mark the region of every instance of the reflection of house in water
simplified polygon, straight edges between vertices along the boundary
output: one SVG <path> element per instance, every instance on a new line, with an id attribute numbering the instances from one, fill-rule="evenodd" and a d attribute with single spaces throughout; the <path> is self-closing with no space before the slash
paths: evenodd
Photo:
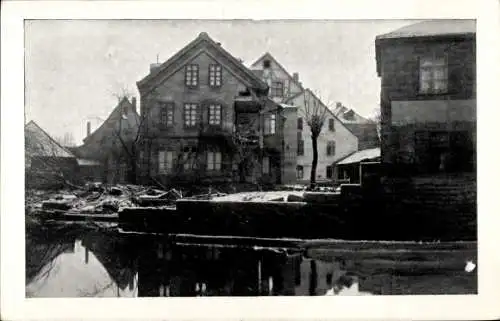
<path id="1" fill-rule="evenodd" d="M 36 278 L 41 276 L 44 269 L 50 269 L 52 262 L 59 256 L 64 253 L 70 253 L 74 252 L 74 240 L 64 240 L 64 242 L 47 242 L 47 240 L 40 241 L 28 236 L 26 239 L 26 284 L 30 283 Z"/>
<path id="2" fill-rule="evenodd" d="M 259 250 L 236 248 L 224 248 L 201 246 L 175 246 L 154 242 L 154 245 L 145 247 L 153 250 L 141 252 L 138 265 L 139 288 L 138 292 L 140 297 L 155 296 L 239 296 L 278 295 L 282 293 L 286 282 L 283 273 L 282 267 L 285 263 L 286 254 L 265 250 Z"/>
<path id="3" fill-rule="evenodd" d="M 89 233 L 84 236 L 81 241 L 81 245 L 85 248 L 85 261 L 88 265 L 89 252 L 91 252 L 102 265 L 105 269 L 113 281 L 118 285 L 119 289 L 124 290 L 128 288 L 131 292 L 135 286 L 134 281 L 136 272 L 135 269 L 135 259 L 133 253 L 130 253 L 128 248 L 126 246 L 127 239 L 122 237 L 104 234 L 102 233 Z"/>

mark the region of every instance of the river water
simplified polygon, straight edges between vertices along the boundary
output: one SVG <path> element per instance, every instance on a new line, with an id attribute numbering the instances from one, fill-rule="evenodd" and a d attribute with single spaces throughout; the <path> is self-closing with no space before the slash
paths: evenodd
<path id="1" fill-rule="evenodd" d="M 119 297 L 212 296 L 343 295 L 450 294 L 477 294 L 477 272 L 468 273 L 460 266 L 451 268 L 441 264 L 442 268 L 421 270 L 417 268 L 401 269 L 392 268 L 382 261 L 345 260 L 326 257 L 306 257 L 292 249 L 247 248 L 209 245 L 174 244 L 164 236 L 123 234 L 110 230 L 80 228 L 70 225 L 61 227 L 32 227 L 27 230 L 26 241 L 26 297 Z"/>

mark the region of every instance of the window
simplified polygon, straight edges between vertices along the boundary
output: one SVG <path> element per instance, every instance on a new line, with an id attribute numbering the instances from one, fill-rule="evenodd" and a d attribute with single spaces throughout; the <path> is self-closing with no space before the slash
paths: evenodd
<path id="1" fill-rule="evenodd" d="M 297 179 L 303 179 L 304 175 L 304 170 L 303 166 L 299 165 L 296 168 Z"/>
<path id="2" fill-rule="evenodd" d="M 275 134 L 276 132 L 276 114 L 266 114 L 265 117 L 264 130 L 264 134 L 268 135 L 271 134 Z"/>
<path id="3" fill-rule="evenodd" d="M 304 141 L 305 140 L 302 139 L 298 140 L 297 153 L 298 156 L 303 156 L 304 154 Z"/>
<path id="4" fill-rule="evenodd" d="M 269 157 L 265 156 L 263 157 L 262 166 L 262 173 L 265 174 L 269 174 L 270 172 L 270 161 Z"/>
<path id="5" fill-rule="evenodd" d="M 270 95 L 272 96 L 270 97 L 283 97 L 284 93 L 284 89 L 283 82 L 277 81 L 273 81 L 272 83 Z"/>
<path id="6" fill-rule="evenodd" d="M 199 86 L 198 85 L 198 65 L 192 64 L 186 66 L 185 73 L 185 82 L 186 86 L 193 87 Z"/>
<path id="7" fill-rule="evenodd" d="M 184 123 L 185 127 L 192 127 L 196 126 L 197 120 L 197 109 L 198 105 L 196 104 L 189 104 L 189 103 L 184 105 Z"/>
<path id="8" fill-rule="evenodd" d="M 445 58 L 420 58 L 420 93 L 427 94 L 434 94 L 445 93 L 448 88 L 448 73 L 447 66 Z"/>
<path id="9" fill-rule="evenodd" d="M 299 117 L 297 121 L 297 129 L 299 130 L 303 130 L 303 118 Z"/>
<path id="10" fill-rule="evenodd" d="M 474 156 L 475 151 L 473 146 L 472 137 L 470 133 L 466 131 L 453 131 L 449 132 L 443 131 L 434 131 L 429 132 L 415 132 L 415 152 L 416 156 L 415 161 L 418 171 L 425 173 L 448 172 L 464 172 L 473 171 L 475 167 Z"/>
<path id="11" fill-rule="evenodd" d="M 266 59 L 266 60 L 263 61 L 263 68 L 270 68 L 271 66 L 271 61 Z"/>
<path id="12" fill-rule="evenodd" d="M 174 107 L 173 103 L 162 103 L 160 107 L 161 108 L 160 115 L 160 120 L 162 125 L 165 126 L 171 126 L 173 125 L 174 113 Z"/>
<path id="13" fill-rule="evenodd" d="M 333 166 L 327 166 L 326 169 L 326 177 L 331 179 L 332 177 L 333 179 Z"/>
<path id="14" fill-rule="evenodd" d="M 218 152 L 211 151 L 207 152 L 207 170 L 212 171 L 217 170 L 221 170 L 222 164 L 222 156 L 221 152 Z"/>
<path id="15" fill-rule="evenodd" d="M 335 126 L 334 119 L 332 118 L 330 119 L 329 120 L 329 131 L 333 131 L 331 132 L 335 131 Z"/>
<path id="16" fill-rule="evenodd" d="M 220 87 L 222 83 L 222 69 L 220 65 L 210 65 L 209 68 L 209 83 L 211 87 Z"/>
<path id="17" fill-rule="evenodd" d="M 221 105 L 219 104 L 212 104 L 214 105 L 209 105 L 209 125 L 221 125 L 221 116 L 222 114 L 221 109 Z"/>
<path id="18" fill-rule="evenodd" d="M 193 147 L 185 147 L 183 150 L 182 156 L 183 162 L 183 167 L 185 171 L 190 170 L 195 168 L 196 166 L 195 159 L 196 161 L 196 149 Z"/>
<path id="19" fill-rule="evenodd" d="M 173 166 L 174 156 L 174 152 L 172 151 L 168 151 L 162 150 L 164 151 L 159 151 L 158 155 L 159 173 L 160 174 L 166 174 L 172 172 Z"/>
<path id="20" fill-rule="evenodd" d="M 328 141 L 327 146 L 327 156 L 331 156 L 335 155 L 335 142 L 333 141 Z"/>

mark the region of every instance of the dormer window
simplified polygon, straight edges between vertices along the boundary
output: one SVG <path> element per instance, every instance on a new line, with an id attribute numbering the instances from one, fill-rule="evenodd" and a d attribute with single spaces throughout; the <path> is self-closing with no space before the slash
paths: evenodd
<path id="1" fill-rule="evenodd" d="M 263 68 L 266 69 L 271 67 L 271 61 L 267 59 L 263 61 Z"/>

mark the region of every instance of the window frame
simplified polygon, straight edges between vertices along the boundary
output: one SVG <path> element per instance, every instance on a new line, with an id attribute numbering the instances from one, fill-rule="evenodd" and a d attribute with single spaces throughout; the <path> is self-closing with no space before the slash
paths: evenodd
<path id="1" fill-rule="evenodd" d="M 199 119 L 199 104 L 197 103 L 184 103 L 183 114 L 183 122 L 184 128 L 190 129 L 195 128 L 197 127 Z M 188 117 L 187 118 L 188 114 L 190 119 L 189 123 L 187 123 Z M 194 122 L 193 119 L 193 108 L 194 110 Z M 191 110 L 189 111 L 191 112 L 187 113 L 187 109 Z"/>
<path id="2" fill-rule="evenodd" d="M 335 122 L 334 118 L 329 118 L 328 125 L 329 131 L 331 132 L 335 132 Z"/>
<path id="3" fill-rule="evenodd" d="M 329 156 L 335 156 L 336 149 L 336 145 L 334 140 L 329 140 L 331 141 L 327 141 L 327 146 L 326 155 Z"/>
<path id="4" fill-rule="evenodd" d="M 443 95 L 449 93 L 450 87 L 449 70 L 448 57 L 445 55 L 426 55 L 418 58 L 418 95 L 428 96 Z M 428 89 L 424 89 L 423 86 L 424 81 L 423 77 L 424 71 L 430 72 L 430 79 L 427 80 Z M 436 76 L 438 68 L 442 68 L 443 78 L 437 78 Z M 444 88 L 438 89 L 435 85 L 440 82 L 444 82 Z M 422 66 L 426 61 L 430 61 L 430 66 Z M 438 63 L 436 62 L 442 60 L 442 63 Z"/>
<path id="5" fill-rule="evenodd" d="M 222 152 L 218 150 L 208 150 L 206 154 L 206 170 L 210 172 L 217 172 L 222 170 L 222 162 L 223 164 L 222 157 Z"/>
<path id="6" fill-rule="evenodd" d="M 212 103 L 208 104 L 208 125 L 211 126 L 218 127 L 222 126 L 222 122 L 223 110 L 222 104 L 218 103 Z M 218 123 L 212 123 L 212 116 L 217 116 L 217 106 L 218 108 Z M 214 109 L 214 113 L 212 115 L 212 108 Z M 217 120 L 217 117 L 215 117 L 215 120 Z"/>
<path id="7" fill-rule="evenodd" d="M 158 151 L 158 173 L 161 175 L 167 175 L 173 172 L 175 159 L 175 153 L 173 150 L 163 149 Z M 163 152 L 164 154 L 163 162 L 161 162 L 161 156 L 160 156 Z M 171 159 L 169 162 L 169 159 L 168 155 L 171 155 Z"/>
<path id="8" fill-rule="evenodd" d="M 305 150 L 304 152 L 305 148 L 304 143 L 305 145 L 304 139 L 299 139 L 297 142 L 297 156 L 304 156 Z"/>
<path id="9" fill-rule="evenodd" d="M 300 116 L 297 120 L 297 130 L 298 130 L 302 131 L 303 129 L 303 118 L 301 117 Z"/>
<path id="10" fill-rule="evenodd" d="M 194 154 L 196 156 L 198 152 L 196 147 L 192 146 L 187 146 L 182 149 L 181 153 L 182 157 L 182 171 L 187 172 L 191 171 L 195 169 L 196 169 L 197 164 L 196 163 L 196 158 L 198 157 L 193 157 Z M 187 156 L 191 155 L 191 157 Z"/>
<path id="11" fill-rule="evenodd" d="M 209 67 L 208 74 L 208 78 L 209 86 L 212 88 L 218 88 L 222 87 L 223 80 L 222 77 L 222 66 L 219 64 L 210 64 Z M 217 83 L 217 73 L 219 77 L 219 83 Z"/>
<path id="12" fill-rule="evenodd" d="M 262 174 L 265 175 L 269 175 L 271 172 L 271 160 L 269 156 L 263 156 L 262 161 Z"/>
<path id="13" fill-rule="evenodd" d="M 275 135 L 277 132 L 277 117 L 276 113 L 268 113 L 264 115 L 264 135 Z"/>
<path id="14" fill-rule="evenodd" d="M 191 88 L 197 88 L 199 85 L 199 65 L 197 64 L 187 64 L 185 67 L 185 76 L 184 83 L 186 87 Z M 193 74 L 195 70 L 195 75 L 193 75 Z"/>
<path id="15" fill-rule="evenodd" d="M 304 166 L 302 165 L 297 165 L 296 168 L 296 178 L 299 179 L 303 179 L 304 177 Z M 301 175 L 298 174 L 301 173 Z"/>
<path id="16" fill-rule="evenodd" d="M 284 82 L 280 80 L 274 80 L 271 82 L 270 95 L 271 97 L 282 98 L 284 97 Z M 276 94 L 278 93 L 278 89 L 279 89 L 281 93 L 280 95 Z M 281 86 L 276 86 L 276 84 L 278 84 Z"/>
<path id="17" fill-rule="evenodd" d="M 174 126 L 175 105 L 173 102 L 161 102 L 160 105 L 160 123 L 162 127 L 170 127 Z M 169 112 L 171 112 L 171 116 L 169 121 Z"/>

